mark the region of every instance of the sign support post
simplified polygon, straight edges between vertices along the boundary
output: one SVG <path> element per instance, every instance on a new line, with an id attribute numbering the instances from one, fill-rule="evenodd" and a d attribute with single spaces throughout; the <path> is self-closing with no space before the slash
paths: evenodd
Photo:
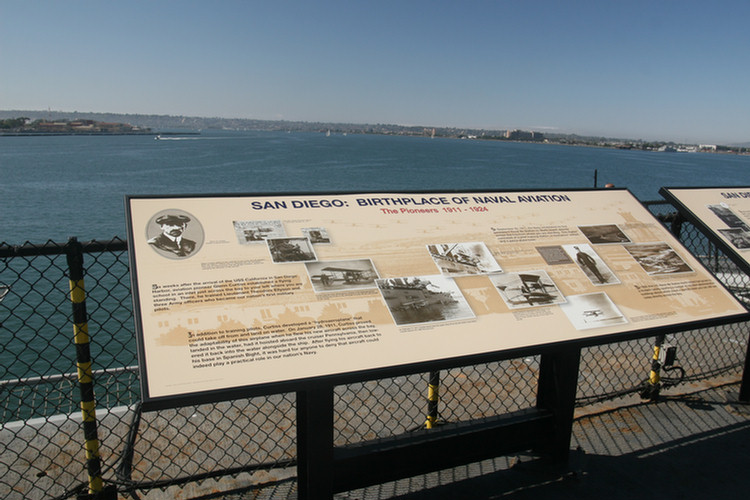
<path id="1" fill-rule="evenodd" d="M 558 349 L 551 353 L 542 354 L 540 361 L 540 371 L 538 383 L 537 402 L 537 409 L 550 411 L 553 415 L 553 437 L 546 449 L 540 451 L 549 458 L 552 463 L 566 465 L 568 460 L 573 421 L 580 357 L 580 347 L 568 347 Z"/>
<path id="2" fill-rule="evenodd" d="M 750 403 L 750 339 L 749 339 L 746 353 L 743 373 L 742 380 L 739 393 L 739 401 L 745 403 Z"/>
<path id="3" fill-rule="evenodd" d="M 297 419 L 298 491 L 300 500 L 308 500 L 331 499 L 333 495 L 333 401 L 333 386 L 328 384 L 317 384 L 296 393 L 297 401 Z"/>

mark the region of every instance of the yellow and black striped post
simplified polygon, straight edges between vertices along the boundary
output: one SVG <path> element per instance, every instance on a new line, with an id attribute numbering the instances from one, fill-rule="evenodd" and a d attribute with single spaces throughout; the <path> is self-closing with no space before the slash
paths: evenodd
<path id="1" fill-rule="evenodd" d="M 103 485 L 95 409 L 93 377 L 88 328 L 88 318 L 86 310 L 82 245 L 74 238 L 70 238 L 66 250 L 70 284 L 70 296 L 72 305 L 78 379 L 81 397 L 81 403 L 85 448 L 86 464 L 88 475 L 88 494 L 98 496 L 103 489 Z"/>
<path id="2" fill-rule="evenodd" d="M 654 345 L 654 353 L 653 353 L 651 369 L 649 376 L 649 383 L 654 386 L 658 385 L 661 379 L 660 376 L 660 367 L 659 358 L 661 349 L 661 345 Z"/>
<path id="3" fill-rule="evenodd" d="M 665 335 L 661 335 L 656 338 L 648 381 L 644 385 L 639 395 L 644 399 L 652 400 L 657 398 L 660 392 L 661 386 L 661 380 L 660 373 L 661 365 L 659 358 L 662 346 L 665 340 Z"/>
<path id="4" fill-rule="evenodd" d="M 428 396 L 427 400 L 428 404 L 427 418 L 425 422 L 425 429 L 432 429 L 437 424 L 438 414 L 439 395 L 440 373 L 439 371 L 434 371 L 429 374 Z"/>

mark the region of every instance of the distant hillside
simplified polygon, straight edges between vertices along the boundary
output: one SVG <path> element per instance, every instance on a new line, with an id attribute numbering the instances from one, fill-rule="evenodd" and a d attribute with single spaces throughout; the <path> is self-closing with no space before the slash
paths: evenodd
<path id="1" fill-rule="evenodd" d="M 216 117 L 199 117 L 160 115 L 98 113 L 49 111 L 8 110 L 0 110 L 0 119 L 26 117 L 35 120 L 39 119 L 54 120 L 93 120 L 103 122 L 118 122 L 159 131 L 178 130 L 202 130 L 215 129 L 281 131 L 300 131 L 319 132 L 329 130 L 333 132 L 421 135 L 427 135 L 432 133 L 433 128 L 400 126 L 399 125 L 336 123 L 220 118 Z M 468 129 L 446 128 L 435 128 L 435 135 L 450 137 L 471 133 Z"/>
<path id="2" fill-rule="evenodd" d="M 53 111 L 9 110 L 0 110 L 0 119 L 8 119 L 24 117 L 34 120 L 94 120 L 98 122 L 110 122 L 123 123 L 157 132 L 211 130 L 209 129 L 315 132 L 374 134 L 504 140 L 529 140 L 513 137 L 515 132 L 527 135 L 525 131 L 515 131 L 461 128 L 453 127 L 409 126 L 390 124 L 364 124 L 315 122 L 184 116 Z M 624 138 L 613 138 L 532 132 L 547 142 L 563 144 L 654 150 L 666 144 L 672 145 L 675 143 L 660 141 L 649 142 Z M 750 142 L 720 147 L 720 151 L 739 150 L 750 147 Z"/>
<path id="3" fill-rule="evenodd" d="M 23 116 L 31 119 L 62 120 L 94 120 L 104 122 L 120 122 L 143 128 L 149 128 L 156 131 L 187 130 L 193 131 L 215 129 L 244 130 L 323 132 L 330 131 L 334 133 L 352 133 L 447 137 L 454 138 L 507 139 L 505 130 L 491 130 L 450 127 L 408 126 L 389 124 L 367 124 L 312 122 L 273 120 L 242 119 L 161 115 L 93 113 L 51 111 L 0 110 L 0 119 L 8 119 Z M 537 136 L 543 135 L 536 132 Z"/>
<path id="4" fill-rule="evenodd" d="M 32 120 L 28 117 L 15 117 L 6 119 L 0 118 L 0 135 L 129 135 L 151 134 L 151 129 L 147 127 L 140 127 L 119 122 L 105 122 L 88 119 L 78 119 L 74 120 L 62 119 L 53 120 L 39 119 Z"/>

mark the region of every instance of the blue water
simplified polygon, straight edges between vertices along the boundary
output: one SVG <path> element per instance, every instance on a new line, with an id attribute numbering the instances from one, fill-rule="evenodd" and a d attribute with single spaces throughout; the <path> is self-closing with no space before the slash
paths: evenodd
<path id="1" fill-rule="evenodd" d="M 657 200 L 660 186 L 750 185 L 750 156 L 650 152 L 493 141 L 438 139 L 368 135 L 331 135 L 308 133 L 207 131 L 198 136 L 175 137 L 157 142 L 151 136 L 19 137 L 0 137 L 0 194 L 3 204 L 0 228 L 0 242 L 15 244 L 52 240 L 64 242 L 72 235 L 84 240 L 126 236 L 123 200 L 125 194 L 171 194 L 312 192 L 341 191 L 483 189 L 491 190 L 594 187 L 594 171 L 598 171 L 599 187 L 608 182 L 628 188 L 642 200 Z"/>
<path id="2" fill-rule="evenodd" d="M 157 142 L 151 136 L 21 137 L 0 137 L 0 242 L 11 244 L 42 243 L 50 239 L 64 244 L 71 235 L 83 240 L 125 237 L 124 194 L 177 194 L 445 190 L 496 190 L 594 187 L 594 171 L 598 172 L 599 187 L 608 182 L 628 188 L 642 200 L 657 200 L 660 186 L 750 185 L 750 157 L 712 154 L 663 153 L 492 141 L 438 139 L 366 135 L 331 135 L 308 133 L 210 131 L 197 136 L 174 137 Z M 65 257 L 39 257 L 1 261 L 0 280 L 13 286 L 0 305 L 0 380 L 75 372 L 75 350 L 72 344 Z M 126 255 L 105 253 L 87 256 L 87 302 L 94 368 L 128 366 L 136 363 Z M 32 408 L 20 400 L 7 406 L 22 409 L 24 413 L 0 415 L 1 420 L 65 412 L 55 408 Z M 134 380 L 106 395 L 100 391 L 96 399 L 116 397 L 117 401 L 108 405 L 131 404 L 120 396 L 138 392 Z"/>

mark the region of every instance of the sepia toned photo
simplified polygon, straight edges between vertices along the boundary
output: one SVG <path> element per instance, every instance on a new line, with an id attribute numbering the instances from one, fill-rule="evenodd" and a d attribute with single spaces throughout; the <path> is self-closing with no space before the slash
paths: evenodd
<path id="1" fill-rule="evenodd" d="M 594 285 L 606 285 L 619 284 L 620 282 L 615 275 L 593 249 L 587 244 L 579 244 L 575 245 L 563 245 L 566 252 L 579 267 Z"/>
<path id="2" fill-rule="evenodd" d="M 427 246 L 429 253 L 443 275 L 454 276 L 484 274 L 502 272 L 502 268 L 495 260 L 484 242 L 464 242 L 462 243 L 432 244 Z"/>
<path id="3" fill-rule="evenodd" d="M 309 239 L 312 244 L 330 244 L 331 240 L 326 229 L 319 227 L 313 228 L 302 228 L 301 231 L 303 235 Z"/>
<path id="4" fill-rule="evenodd" d="M 642 268 L 650 275 L 659 275 L 692 272 L 693 270 L 666 242 L 657 242 L 655 243 L 649 243 L 630 245 L 625 247 Z"/>
<path id="5" fill-rule="evenodd" d="M 733 228 L 729 229 L 717 229 L 724 237 L 728 239 L 735 248 L 742 250 L 750 249 L 750 231 L 740 228 Z"/>
<path id="6" fill-rule="evenodd" d="M 715 204 L 706 206 L 710 210 L 730 228 L 739 228 L 750 231 L 750 227 L 745 221 L 732 211 L 729 207 L 724 204 Z"/>
<path id="7" fill-rule="evenodd" d="M 272 238 L 266 240 L 273 263 L 305 262 L 318 260 L 309 239 L 300 237 L 290 237 L 288 238 Z"/>
<path id="8" fill-rule="evenodd" d="M 617 225 L 613 224 L 605 224 L 601 225 L 578 226 L 578 229 L 585 235 L 589 242 L 596 245 L 613 244 L 622 244 L 631 243 L 631 241 Z"/>
<path id="9" fill-rule="evenodd" d="M 537 270 L 511 273 L 493 274 L 488 277 L 498 291 L 506 304 L 510 309 L 514 309 L 565 303 L 566 299 L 549 276 L 545 270 Z"/>
<path id="10" fill-rule="evenodd" d="M 239 244 L 245 244 L 264 243 L 266 239 L 285 237 L 286 235 L 282 222 L 279 220 L 265 220 L 261 221 L 253 220 L 248 220 L 244 221 L 233 221 L 233 225 Z"/>
<path id="11" fill-rule="evenodd" d="M 618 325 L 627 323 L 627 319 L 624 316 L 607 295 L 601 291 L 596 293 L 568 296 L 567 303 L 560 306 L 570 321 L 576 329 L 581 330 Z"/>
<path id="12" fill-rule="evenodd" d="M 193 255 L 199 251 L 205 239 L 203 227 L 195 217 L 182 210 L 171 209 L 157 213 L 149 222 L 146 231 L 148 245 L 159 254 L 170 259 L 183 259 Z"/>
<path id="13" fill-rule="evenodd" d="M 375 281 L 379 277 L 371 260 L 367 259 L 353 259 L 349 260 L 327 261 L 310 262 L 305 264 L 309 278 L 316 293 L 369 288 L 376 288 Z"/>
<path id="14" fill-rule="evenodd" d="M 440 275 L 380 279 L 375 281 L 397 326 L 413 324 L 445 322 L 458 320 L 471 319 L 475 317 L 468 303 L 453 279 Z"/>
<path id="15" fill-rule="evenodd" d="M 537 252 L 540 254 L 545 261 L 547 265 L 555 265 L 570 264 L 574 262 L 562 247 L 563 246 L 557 245 L 550 246 L 536 247 Z"/>

